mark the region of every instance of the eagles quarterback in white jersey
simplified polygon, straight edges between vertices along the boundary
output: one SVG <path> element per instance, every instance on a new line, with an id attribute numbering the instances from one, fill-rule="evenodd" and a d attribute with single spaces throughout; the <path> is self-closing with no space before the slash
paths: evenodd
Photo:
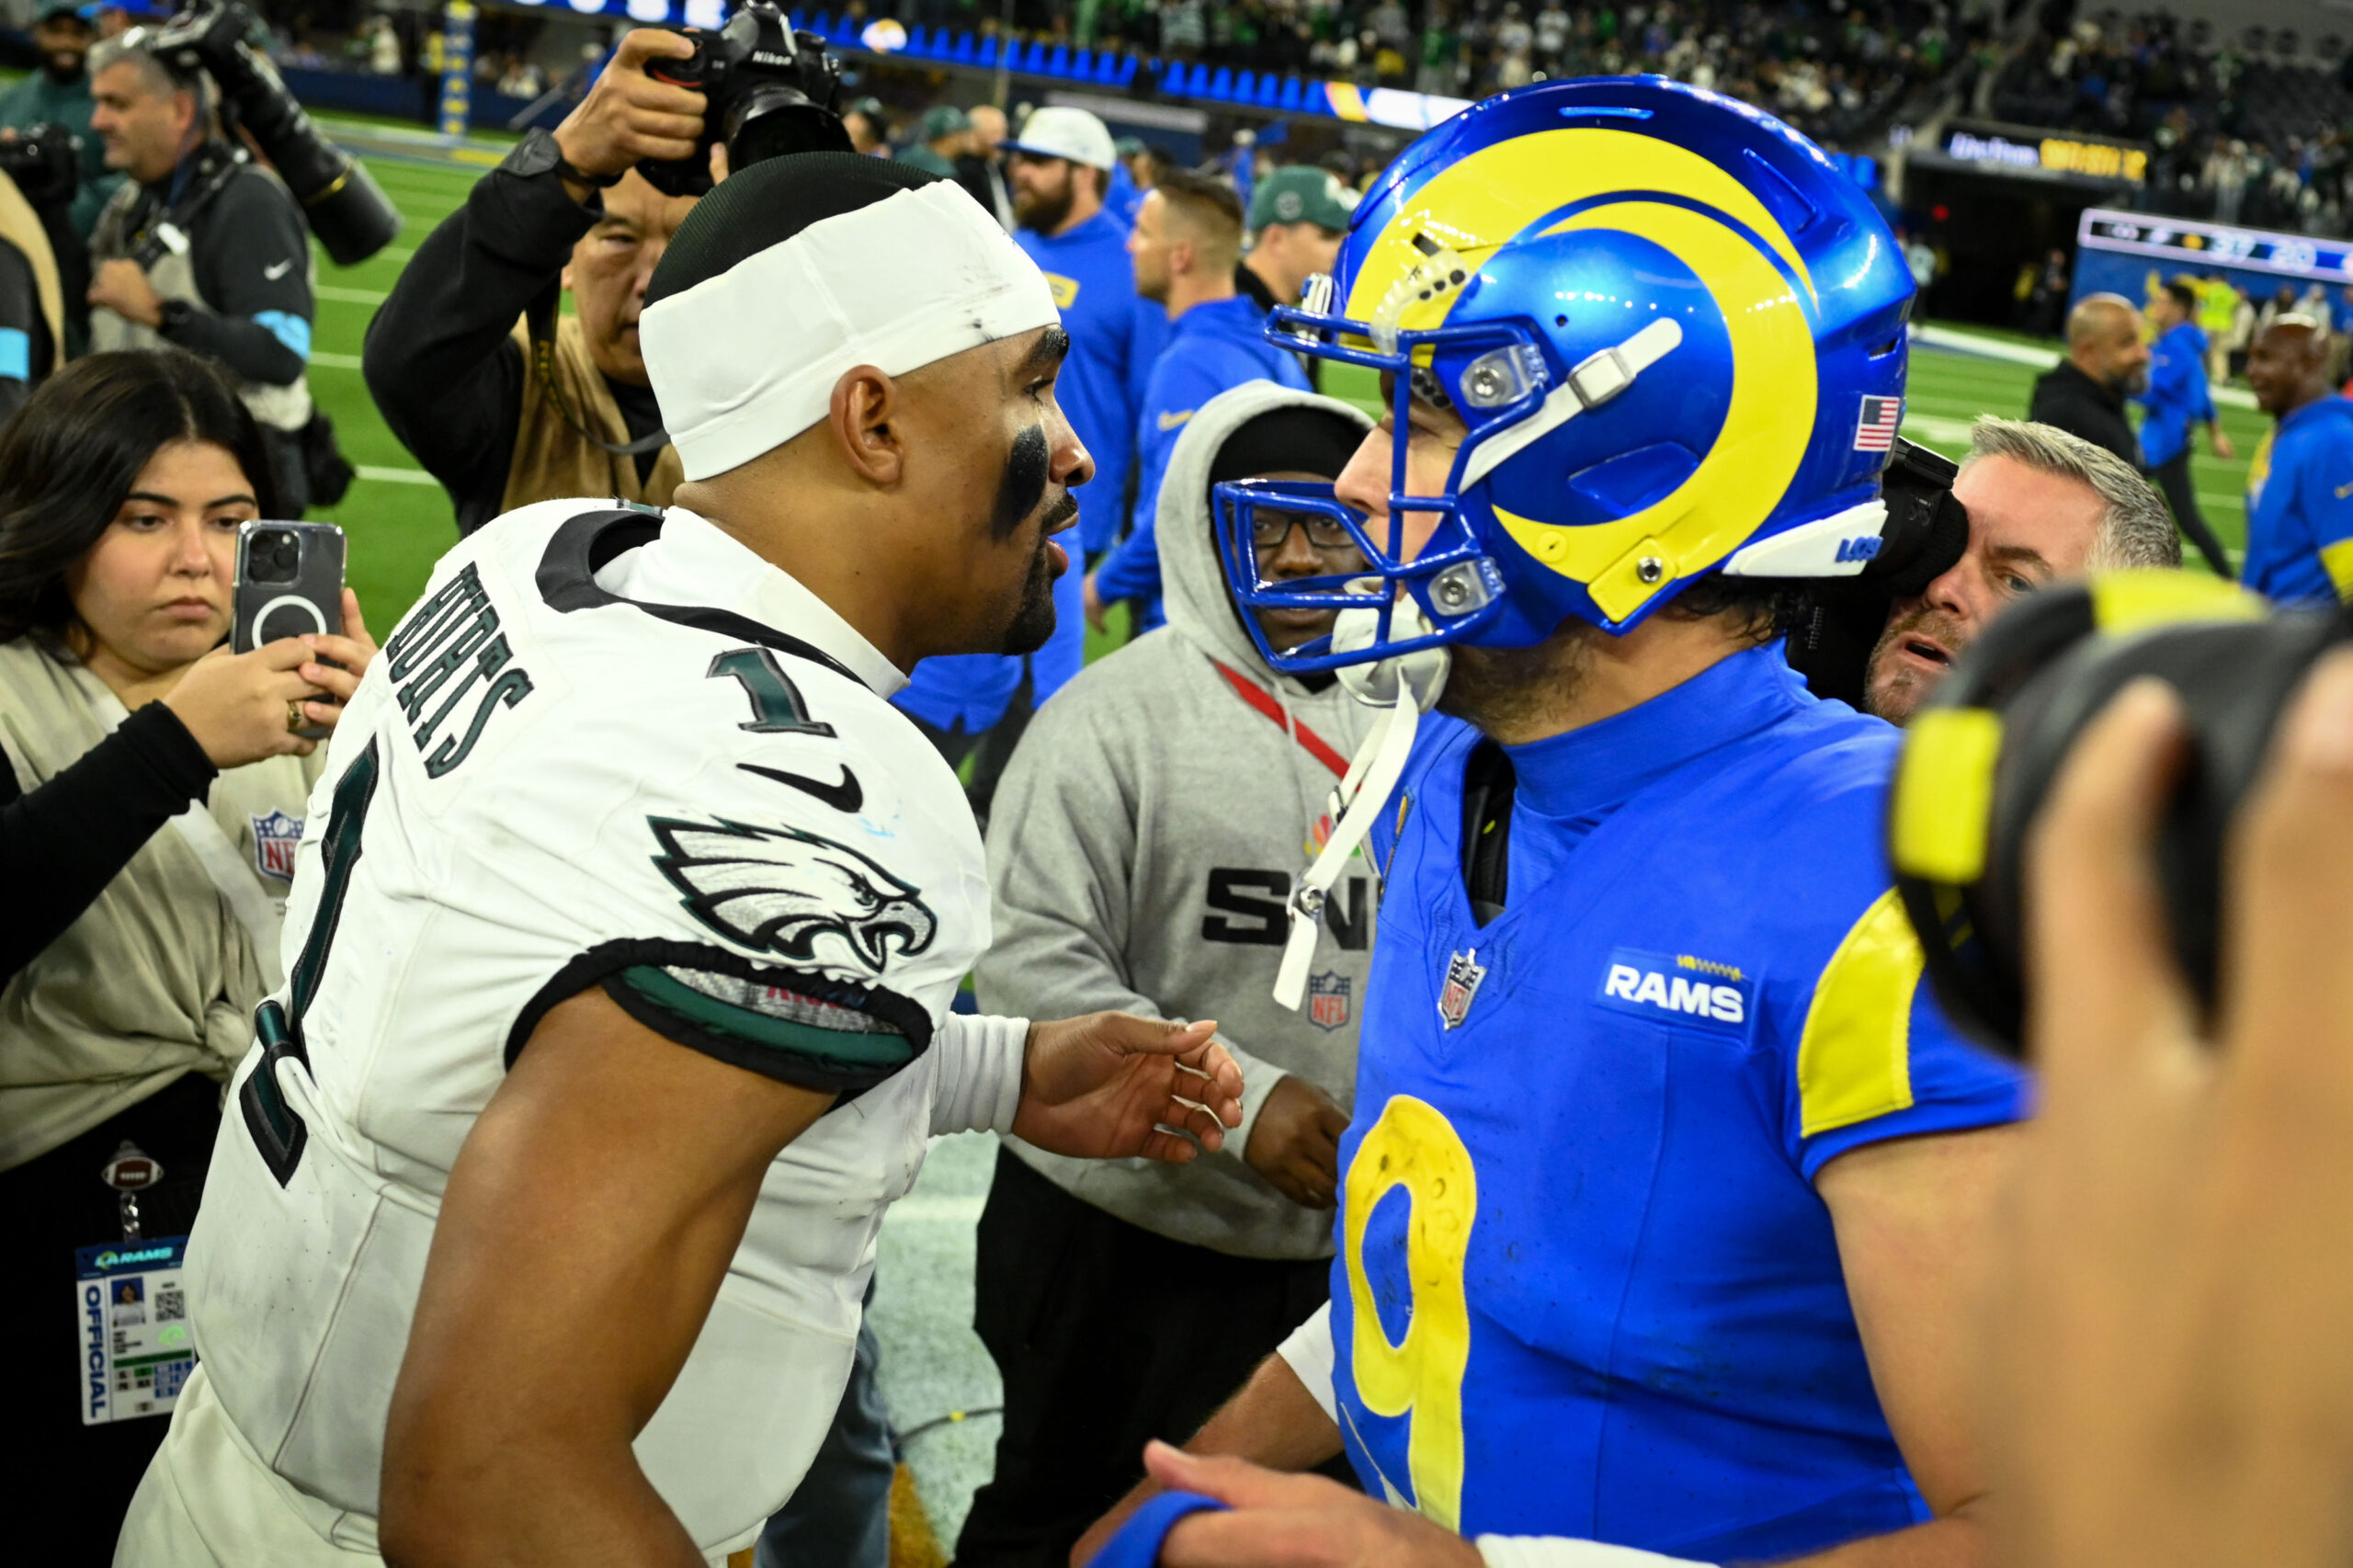
<path id="1" fill-rule="evenodd" d="M 1239 1120 L 1240 1075 L 1211 1030 L 1110 1015 L 1051 1024 L 950 1015 L 951 994 L 990 937 L 982 843 L 953 774 L 887 698 L 926 655 L 1035 649 L 1051 629 L 1059 544 L 1092 463 L 1051 395 L 1064 338 L 1042 276 L 959 188 L 901 165 L 828 153 L 754 164 L 706 198 L 676 235 L 647 294 L 642 349 L 689 480 L 666 515 L 587 501 L 539 504 L 495 520 L 447 556 L 350 705 L 313 805 L 287 924 L 287 986 L 262 1006 L 189 1250 L 193 1327 L 202 1359 L 118 1543 L 119 1564 L 701 1564 L 745 1545 L 800 1481 L 841 1396 L 883 1210 L 913 1184 L 931 1133 L 988 1126 L 1072 1154 L 1188 1159 Z"/>

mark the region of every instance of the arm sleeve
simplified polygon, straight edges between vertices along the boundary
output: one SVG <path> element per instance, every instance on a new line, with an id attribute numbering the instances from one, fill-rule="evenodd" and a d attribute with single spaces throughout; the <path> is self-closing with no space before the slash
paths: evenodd
<path id="1" fill-rule="evenodd" d="M 164 824 L 207 793 L 217 770 L 172 710 L 157 701 L 141 710 L 76 762 L 25 795 L 4 756 L 0 756 L 0 885 L 40 894 L 0 901 L 0 983 L 22 970 L 79 917 Z"/>
<path id="2" fill-rule="evenodd" d="M 1828 1161 L 1857 1147 L 1901 1137 L 1962 1131 L 2014 1122 L 2028 1116 L 2029 1083 L 2023 1070 L 1965 1041 L 1937 1006 L 1923 979 L 1923 951 L 1892 889 L 1865 909 L 1819 972 L 1806 1004 L 1802 1031 L 1791 1058 L 1789 1153 L 1810 1182 Z"/>
<path id="3" fill-rule="evenodd" d="M 1029 1023 L 1029 1019 L 949 1014 L 939 1027 L 934 1048 L 938 1056 L 930 1131 L 935 1135 L 983 1131 L 1010 1134 L 1018 1102 Z"/>
<path id="4" fill-rule="evenodd" d="M 45 338 L 48 331 L 40 312 L 36 283 L 29 264 L 16 246 L 0 241 L 0 422 L 15 412 L 27 399 L 32 377 L 36 335 Z"/>
<path id="5" fill-rule="evenodd" d="M 231 181 L 204 217 L 197 263 L 200 289 L 212 310 L 194 312 L 165 335 L 178 346 L 222 363 L 247 381 L 283 387 L 302 376 L 310 354 L 313 314 L 308 230 L 291 196 L 268 177 L 250 169 Z"/>
<path id="6" fill-rule="evenodd" d="M 1336 1356 L 1330 1325 L 1331 1307 L 1328 1299 L 1277 1346 L 1276 1354 L 1284 1360 L 1326 1415 L 1337 1425 L 1338 1417 L 1335 1382 Z"/>
<path id="7" fill-rule="evenodd" d="M 368 387 L 395 437 L 458 500 L 487 495 L 492 510 L 504 490 L 519 422 L 526 364 L 511 332 L 533 298 L 558 277 L 577 241 L 595 224 L 602 209 L 574 203 L 555 173 L 524 176 L 501 167 L 477 180 L 463 204 L 426 237 L 369 324 L 362 357 Z"/>
<path id="8" fill-rule="evenodd" d="M 1137 763 L 1118 734 L 1099 733 L 1094 713 L 1101 699 L 1082 680 L 1039 711 L 1001 778 L 990 814 L 987 846 L 995 938 L 975 967 L 976 986 L 983 1006 L 1051 1019 L 1111 1009 L 1155 1019 L 1169 1017 L 1159 1002 L 1133 987 L 1125 956 L 1132 922 L 1131 872 L 1137 850 Z M 1243 1119 L 1215 1158 L 1241 1157 L 1265 1099 L 1283 1073 L 1221 1034 L 1244 1077 Z"/>

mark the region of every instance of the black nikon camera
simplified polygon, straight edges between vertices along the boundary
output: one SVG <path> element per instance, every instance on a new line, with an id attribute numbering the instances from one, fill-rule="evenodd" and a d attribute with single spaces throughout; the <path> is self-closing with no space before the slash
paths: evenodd
<path id="1" fill-rule="evenodd" d="M 639 172 L 659 190 L 671 197 L 699 195 L 710 189 L 710 148 L 723 142 L 732 171 L 768 158 L 803 152 L 855 152 L 836 108 L 840 81 L 839 62 L 826 53 L 820 35 L 792 29 L 788 16 L 771 0 L 750 0 L 717 31 L 692 27 L 672 28 L 695 42 L 693 57 L 649 62 L 649 75 L 706 95 L 703 135 L 690 159 L 641 163 Z"/>
<path id="2" fill-rule="evenodd" d="M 233 137 L 240 127 L 249 134 L 303 208 L 311 227 L 337 265 L 351 267 L 386 246 L 400 231 L 402 217 L 361 165 L 323 137 L 284 85 L 270 60 L 245 41 L 258 25 L 241 0 L 202 0 L 150 31 L 143 47 L 183 82 L 203 73 L 219 87 L 223 127 Z"/>
<path id="3" fill-rule="evenodd" d="M 1959 470 L 1953 460 L 1897 437 L 1881 480 L 1881 494 L 1888 512 L 1878 551 L 1859 576 L 1809 581 L 1808 608 L 1788 635 L 1786 656 L 1816 697 L 1863 706 L 1870 660 L 1894 603 L 1922 592 L 1960 560 L 1969 541 L 1967 512 L 1950 493 Z"/>

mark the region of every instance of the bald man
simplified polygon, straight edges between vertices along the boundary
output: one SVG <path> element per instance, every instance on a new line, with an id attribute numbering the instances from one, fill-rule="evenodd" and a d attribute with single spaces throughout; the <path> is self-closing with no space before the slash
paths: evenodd
<path id="1" fill-rule="evenodd" d="M 2249 586 L 2282 602 L 2330 604 L 2353 600 L 2353 402 L 2329 390 L 2327 327 L 2313 318 L 2293 313 L 2279 316 L 2256 336 L 2249 353 L 2247 377 L 2260 408 L 2275 419 L 2251 463 L 2247 494 L 2248 540 L 2243 580 Z"/>
<path id="2" fill-rule="evenodd" d="M 2145 391 L 2150 357 L 2139 310 L 2129 301 L 2111 292 L 2090 295 L 2076 304 L 2066 320 L 2067 358 L 2036 382 L 2028 418 L 2033 422 L 2053 426 L 2111 452 L 2137 469 L 2143 462 L 2140 442 L 2125 412 L 2125 399 Z"/>

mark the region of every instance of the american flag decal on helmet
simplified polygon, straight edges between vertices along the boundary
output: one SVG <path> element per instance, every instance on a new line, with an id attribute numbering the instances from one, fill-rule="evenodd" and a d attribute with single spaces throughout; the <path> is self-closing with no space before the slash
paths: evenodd
<path id="1" fill-rule="evenodd" d="M 1853 449 L 1864 451 L 1891 451 L 1901 420 L 1902 401 L 1901 397 L 1864 395 L 1860 399 L 1860 415 Z"/>

